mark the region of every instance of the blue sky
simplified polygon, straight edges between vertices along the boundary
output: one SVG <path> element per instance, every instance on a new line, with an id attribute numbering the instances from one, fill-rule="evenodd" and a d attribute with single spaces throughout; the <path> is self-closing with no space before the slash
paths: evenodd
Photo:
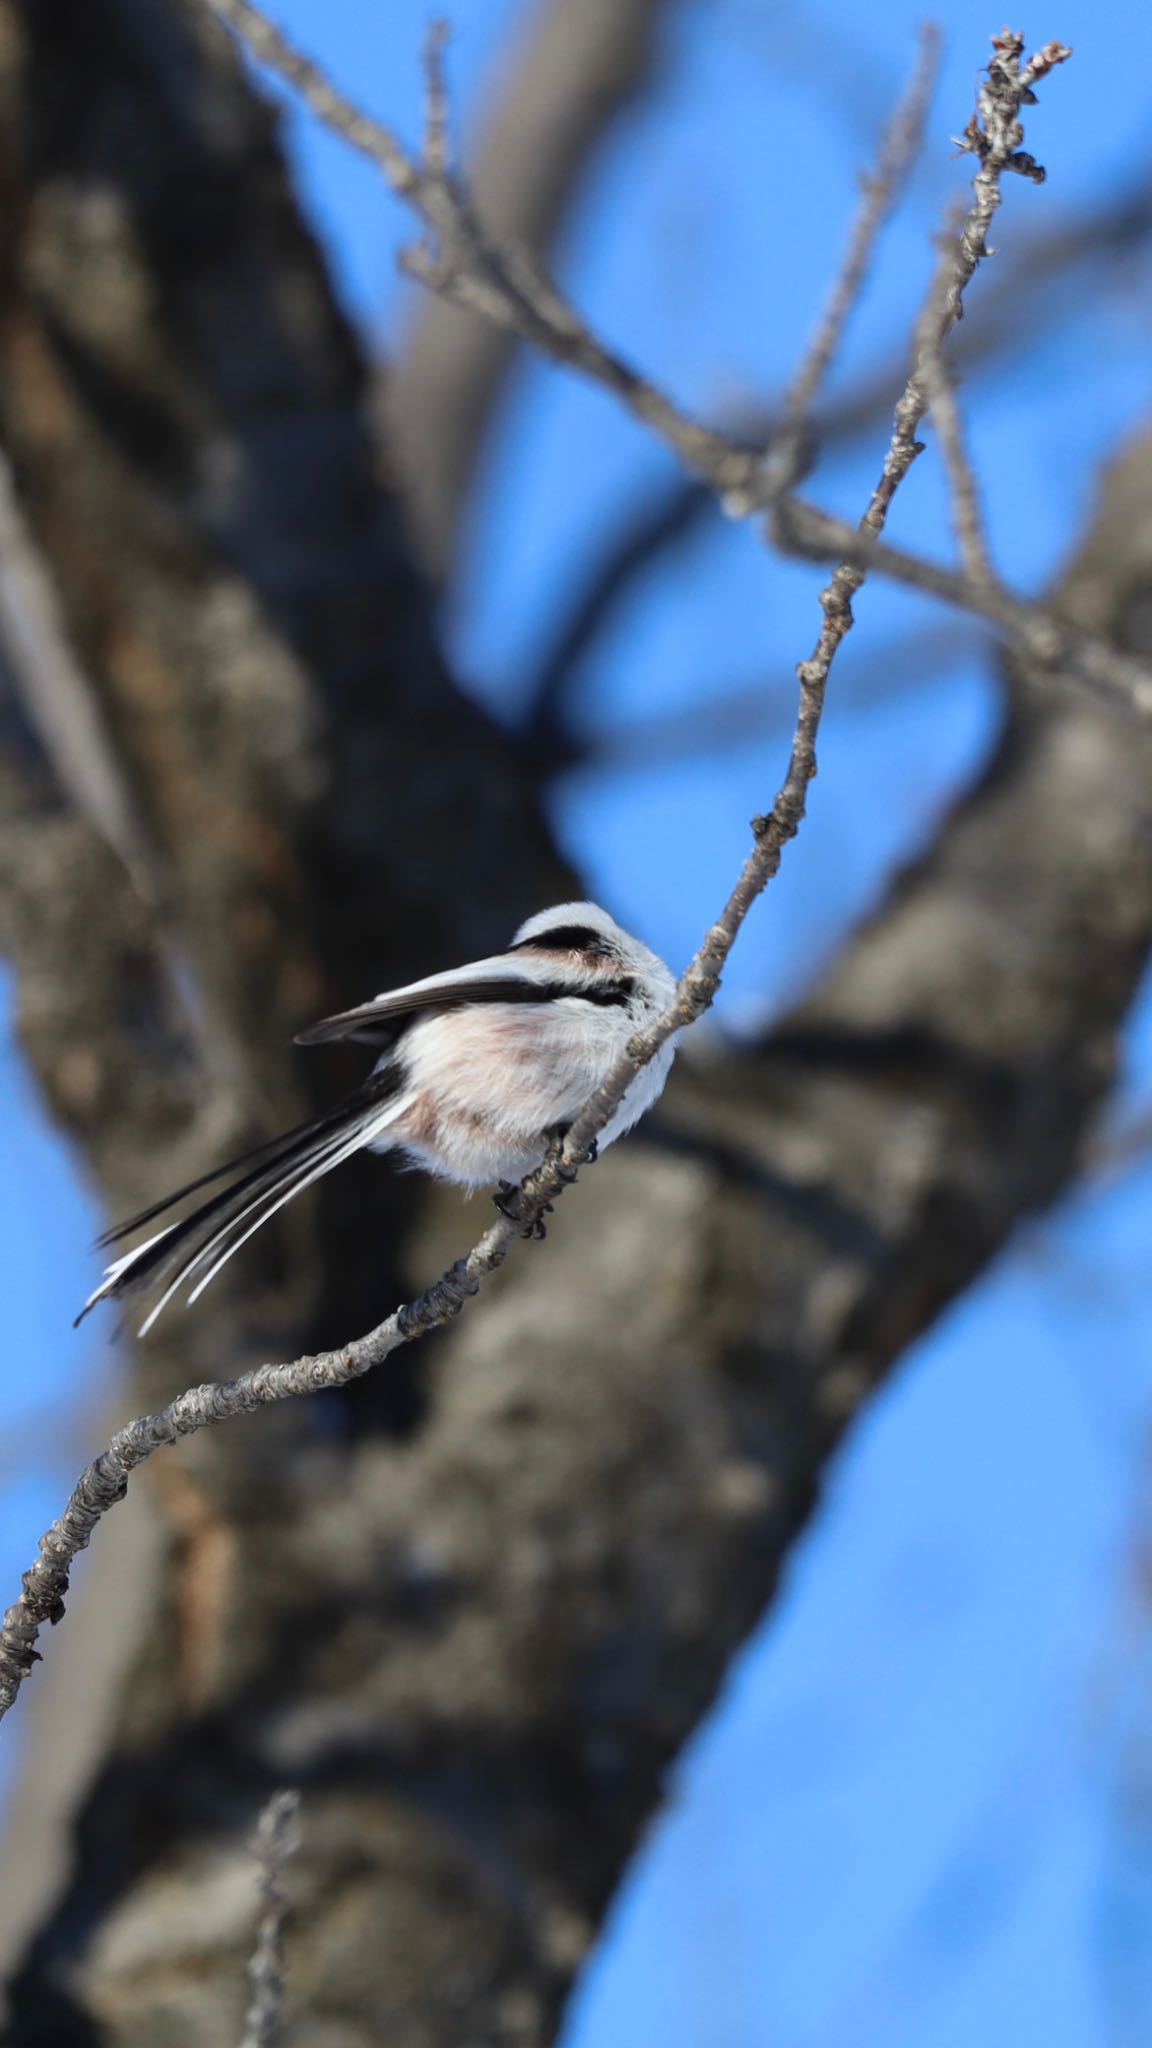
<path id="1" fill-rule="evenodd" d="M 715 1712 L 671 1780 L 668 1807 L 626 1887 L 569 2023 L 569 2048 L 845 2048 L 1125 2048 L 1152 2038 L 1151 1630 L 1141 1587 L 1149 1472 L 1152 1174 L 1139 1169 L 1034 1228 L 909 1357 L 851 1434 L 770 1619 L 737 1662 Z M 690 403 L 716 411 L 780 386 L 818 309 L 871 143 L 912 62 L 918 9 L 890 0 L 859 10 L 686 0 L 671 21 L 660 91 L 616 135 L 580 201 L 564 277 L 604 331 Z M 858 631 L 836 673 L 809 822 L 743 939 L 723 994 L 722 1021 L 737 1030 L 769 1016 L 805 984 L 981 757 L 993 707 L 978 657 L 872 707 L 852 700 L 875 655 L 931 615 L 917 600 L 874 586 L 858 602 Z M 550 369 L 522 370 L 490 458 L 449 631 L 458 670 L 501 717 L 515 716 L 535 649 L 606 532 L 670 472 L 670 461 L 600 395 Z M 73 1338 L 67 1323 L 88 1282 L 93 1212 L 8 1048 L 0 1216 L 10 1254 L 9 1345 L 0 1369 L 0 1566 L 10 1586 L 86 1446 L 112 1370 L 100 1337 Z M 1149 405 L 1152 307 L 1148 273 L 1070 296 L 1061 319 L 1025 356 L 972 386 L 970 413 L 995 555 L 1008 580 L 1031 589 L 1053 574 L 1086 516 L 1100 459 Z M 812 642 L 818 577 L 767 558 L 750 531 L 718 520 L 649 579 L 588 666 L 581 709 L 593 733 L 760 679 L 774 693 Z M 558 792 L 556 821 L 593 887 L 679 964 L 720 902 L 783 763 L 785 732 L 764 730 L 736 747 L 628 772 L 585 771 Z M 1027 28 L 1074 45 L 1074 62 L 1045 85 L 1027 140 L 1051 174 L 1043 191 L 1017 181 L 996 228 L 1003 267 L 1029 233 L 1123 188 L 1149 154 L 1152 32 L 1143 9 L 1062 4 Z M 836 372 L 845 387 L 905 333 L 930 264 L 933 223 L 970 168 L 952 154 L 997 17 L 958 4 L 943 16 L 948 51 L 927 153 Z M 301 119 L 290 130 L 306 193 L 350 307 L 381 349 L 391 347 L 411 307 L 392 265 L 408 226 L 369 170 Z M 280 19 L 376 108 L 415 133 L 425 9 L 413 0 L 281 0 Z M 451 63 L 467 130 L 517 8 L 506 0 L 460 0 Z M 928 455 L 901 496 L 892 533 L 943 552 L 949 546 L 942 483 Z M 847 513 L 860 509 L 879 462 L 880 443 L 823 466 L 820 493 Z M 1152 1094 L 1152 999 L 1131 1030 L 1127 1098 Z M 51 1468 L 38 1448 L 72 1403 L 77 1415 Z"/>

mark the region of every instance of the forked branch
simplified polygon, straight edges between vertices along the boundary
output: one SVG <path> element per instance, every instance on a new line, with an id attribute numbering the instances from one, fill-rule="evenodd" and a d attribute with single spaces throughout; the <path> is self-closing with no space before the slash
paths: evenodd
<path id="1" fill-rule="evenodd" d="M 1042 183 L 1046 172 L 1023 144 L 1022 110 L 1036 101 L 1035 86 L 1072 54 L 1066 45 L 1052 40 L 1026 61 L 1022 34 L 1007 30 L 992 38 L 993 55 L 973 113 L 956 145 L 979 159 L 971 202 L 959 234 L 947 238 L 918 333 L 917 360 L 898 409 L 897 426 L 884 475 L 856 534 L 818 508 L 799 505 L 791 495 L 803 457 L 795 419 L 795 393 L 808 405 L 825 367 L 820 333 L 813 343 L 811 390 L 805 365 L 796 374 L 792 412 L 767 448 L 750 446 L 701 424 L 597 336 L 527 249 L 493 241 L 472 210 L 467 193 L 434 152 L 430 161 L 411 152 L 385 124 L 364 113 L 253 4 L 253 0 L 204 0 L 217 16 L 238 32 L 256 57 L 301 97 L 322 122 L 377 165 L 397 195 L 422 218 L 430 240 L 406 257 L 406 268 L 437 292 L 482 314 L 610 391 L 679 455 L 736 514 L 768 513 L 766 534 L 782 551 L 823 558 L 842 551 L 843 565 L 913 584 L 995 623 L 1021 652 L 1035 660 L 1042 641 L 1081 679 L 1145 710 L 1152 704 L 1152 670 L 1037 608 L 984 573 L 965 573 L 877 548 L 865 558 L 860 537 L 879 533 L 892 493 L 921 448 L 915 437 L 932 397 L 935 360 L 960 316 L 964 295 L 984 257 L 1006 174 Z M 885 169 L 886 151 L 901 170 L 900 128 L 914 127 L 921 88 L 917 83 L 888 133 L 874 180 L 884 195 L 896 182 Z M 856 240 L 831 299 L 831 332 L 838 338 L 848 304 Z M 859 236 L 866 257 L 871 237 L 867 199 Z M 845 538 L 814 546 L 815 529 Z M 930 73 L 928 45 L 919 78 Z"/>

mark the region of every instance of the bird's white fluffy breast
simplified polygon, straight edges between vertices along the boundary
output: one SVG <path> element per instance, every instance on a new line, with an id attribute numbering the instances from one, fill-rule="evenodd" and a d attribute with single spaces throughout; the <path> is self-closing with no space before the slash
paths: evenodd
<path id="1" fill-rule="evenodd" d="M 448 1011 L 421 1020 L 406 1033 L 401 1051 L 408 1085 L 414 1092 L 433 1095 L 443 1112 L 466 1120 L 479 1118 L 490 1131 L 517 1137 L 538 1134 L 571 1117 L 601 1080 L 630 1034 L 625 1011 L 568 998 L 533 1004 L 491 1004 Z"/>

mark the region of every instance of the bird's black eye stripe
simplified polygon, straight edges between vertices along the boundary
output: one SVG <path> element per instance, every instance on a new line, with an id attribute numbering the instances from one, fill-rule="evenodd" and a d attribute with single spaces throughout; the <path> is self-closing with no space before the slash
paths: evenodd
<path id="1" fill-rule="evenodd" d="M 629 979 L 623 979 L 582 990 L 568 991 L 579 1000 L 587 1001 L 601 1007 L 624 1006 L 632 999 L 635 987 L 634 982 Z"/>
<path id="2" fill-rule="evenodd" d="M 513 951 L 525 948 L 541 948 L 545 950 L 578 950 L 594 958 L 616 958 L 616 949 L 607 942 L 603 934 L 588 926 L 568 925 L 555 927 L 518 942 L 509 950 Z"/>
<path id="3" fill-rule="evenodd" d="M 565 999 L 585 1001 L 601 1007 L 625 1006 L 635 995 L 635 981 L 630 977 L 624 976 L 582 988 L 561 980 L 549 981 L 512 980 L 477 984 L 455 994 L 446 991 L 442 1001 L 427 1006 L 429 1010 L 445 1011 L 484 1003 L 545 1004 Z"/>

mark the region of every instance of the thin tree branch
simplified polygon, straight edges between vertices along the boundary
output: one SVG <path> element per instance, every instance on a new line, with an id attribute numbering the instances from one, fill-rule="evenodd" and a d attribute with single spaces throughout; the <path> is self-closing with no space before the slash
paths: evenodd
<path id="1" fill-rule="evenodd" d="M 562 226 L 586 169 L 621 112 L 641 94 L 655 67 L 662 24 L 674 0 L 550 0 L 537 8 L 503 64 L 504 75 L 485 118 L 467 176 L 473 202 L 492 234 L 546 256 Z M 421 293 L 410 328 L 383 382 L 382 403 L 388 439 L 401 464 L 404 493 L 426 561 L 442 577 L 453 558 L 454 543 L 498 401 L 519 346 L 519 336 L 453 306 L 434 294 Z"/>
<path id="2" fill-rule="evenodd" d="M 969 457 L 951 368 L 944 351 L 943 338 L 947 330 L 942 319 L 943 306 L 937 302 L 948 287 L 947 264 L 938 267 L 936 290 L 930 295 L 917 329 L 915 349 L 917 368 L 938 438 L 949 490 L 952 519 L 962 567 L 972 582 L 996 581 L 985 533 L 977 481 Z"/>
<path id="3" fill-rule="evenodd" d="M 812 405 L 840 344 L 848 317 L 862 291 L 878 236 L 899 197 L 908 172 L 922 144 L 925 121 L 939 67 L 940 38 L 935 26 L 927 24 L 922 31 L 920 54 L 908 86 L 884 130 L 874 167 L 863 176 L 863 196 L 850 232 L 846 254 L 812 338 L 786 394 L 781 417 L 769 437 L 790 474 L 805 465 L 804 448 Z M 671 519 L 641 524 L 624 538 L 590 586 L 586 603 L 578 606 L 542 664 L 532 690 L 523 730 L 524 744 L 542 765 L 566 766 L 568 730 L 564 701 L 567 686 L 579 659 L 640 569 L 693 522 L 698 508 L 694 494 L 674 499 Z"/>
<path id="4" fill-rule="evenodd" d="M 1072 53 L 1062 44 L 1050 42 L 1028 64 L 1022 64 L 1023 37 L 1008 30 L 993 39 L 994 55 L 979 94 L 977 111 L 968 122 L 962 147 L 980 158 L 973 182 L 974 197 L 956 238 L 949 238 L 943 249 L 918 330 L 919 344 L 915 366 L 896 409 L 896 424 L 888 463 L 861 526 L 870 536 L 879 537 L 894 491 L 922 449 L 915 436 L 930 403 L 922 368 L 924 354 L 939 350 L 962 314 L 963 296 L 987 250 L 987 235 L 1002 200 L 1001 180 L 1010 169 L 1039 181 L 1046 175 L 1019 147 L 1023 132 L 1019 118 L 1022 105 L 1034 101 L 1033 84 Z"/>
<path id="5" fill-rule="evenodd" d="M 283 1932 L 287 1903 L 282 1886 L 284 1866 L 299 1847 L 300 1794 L 288 1788 L 274 1793 L 261 1813 L 252 1846 L 259 1868 L 261 1910 L 256 1945 L 247 1971 L 252 1991 L 241 2048 L 275 2048 L 282 2036 L 285 1966 Z"/>
<path id="6" fill-rule="evenodd" d="M 950 367 L 940 349 L 930 344 L 922 357 L 922 375 L 948 481 L 952 520 L 962 565 L 969 580 L 978 583 L 996 581 L 985 529 L 978 483 L 968 452 L 960 408 Z"/>
<path id="7" fill-rule="evenodd" d="M 994 55 L 979 92 L 977 109 L 967 125 L 961 147 L 980 158 L 973 182 L 974 199 L 958 237 L 947 236 L 917 331 L 915 366 L 897 411 L 896 464 L 901 476 L 921 450 L 914 437 L 931 401 L 933 367 L 941 361 L 944 343 L 963 312 L 963 295 L 987 253 L 987 236 L 1002 199 L 1002 177 L 1011 170 L 1041 183 L 1046 174 L 1020 146 L 1024 135 L 1020 119 L 1021 107 L 1035 102 L 1034 84 L 1071 55 L 1068 47 L 1052 40 L 1027 63 L 1022 63 L 1024 42 L 1021 35 L 1007 30 L 993 40 Z M 878 522 L 867 517 L 863 524 L 873 534 L 879 533 Z"/>
<path id="8" fill-rule="evenodd" d="M 1145 716 L 1152 716 L 1152 668 L 1091 632 L 1084 631 L 1052 609 L 1015 594 L 996 581 L 978 581 L 910 551 L 885 544 L 806 501 L 793 497 L 782 502 L 773 514 L 772 538 L 782 552 L 822 562 L 840 559 L 970 612 L 999 628 L 1017 650 L 1042 667 L 1060 667 L 1105 696 Z"/>
<path id="9" fill-rule="evenodd" d="M 1035 102 L 1034 84 L 1070 54 L 1065 46 L 1053 41 L 1022 68 L 1023 38 L 1007 30 L 993 41 L 995 54 L 979 94 L 977 110 L 968 123 L 961 147 L 978 155 L 981 164 L 974 180 L 975 202 L 957 248 L 949 235 L 945 239 L 934 285 L 917 328 L 915 367 L 909 391 L 916 394 L 908 412 L 911 432 L 930 407 L 934 410 L 950 485 L 954 518 L 963 564 L 972 582 L 989 581 L 992 571 L 983 532 L 975 480 L 965 450 L 959 414 L 943 352 L 944 342 L 959 317 L 962 293 L 987 251 L 987 236 L 1002 199 L 1001 181 L 1004 171 L 1013 170 L 1040 183 L 1047 174 L 1021 147 L 1023 131 L 1019 116 L 1023 105 Z"/>
<path id="10" fill-rule="evenodd" d="M 0 1626 L 0 1719 L 8 1711 L 38 1654 L 35 1646 L 43 1623 L 61 1619 L 72 1563 L 105 1513 L 125 1495 L 130 1474 L 159 1448 L 209 1426 L 288 1398 L 348 1385 L 405 1343 L 447 1322 L 505 1260 L 517 1230 L 533 1235 L 544 1214 L 594 1152 L 595 1143 L 635 1076 L 675 1034 L 693 1024 L 713 1003 L 725 963 L 752 905 L 778 871 L 784 847 L 799 829 L 816 766 L 816 746 L 830 667 L 853 622 L 851 600 L 867 574 L 867 563 L 843 560 L 820 598 L 824 618 L 813 652 L 798 668 L 800 700 L 787 771 L 770 813 L 752 820 L 754 844 L 719 917 L 681 977 L 671 1005 L 636 1037 L 573 1122 L 564 1141 L 521 1186 L 513 1215 L 501 1215 L 468 1254 L 414 1301 L 399 1308 L 367 1336 L 335 1351 L 257 1368 L 228 1381 L 191 1388 L 161 1410 L 127 1424 L 82 1474 L 63 1513 L 41 1539 L 39 1556 L 23 1577 L 22 1592 Z M 1029 66 L 1021 66 L 1019 39 L 1005 37 L 996 42 L 995 93 L 981 93 L 986 128 L 968 133 L 992 138 L 970 144 L 981 156 L 973 204 L 946 260 L 953 267 L 943 320 L 959 319 L 964 291 L 984 252 L 983 235 L 999 201 L 998 179 L 1019 149 L 1017 113 L 1036 77 L 1067 53 L 1052 43 Z M 913 432 L 927 402 L 914 374 L 898 403 L 886 461 L 860 526 L 871 542 L 882 532 L 891 502 L 919 450 Z"/>
<path id="11" fill-rule="evenodd" d="M 926 118 L 939 71 L 941 36 L 937 24 L 928 21 L 922 28 L 919 57 L 907 89 L 885 127 L 874 168 L 862 177 L 862 199 L 850 232 L 846 254 L 809 345 L 783 397 L 782 433 L 789 440 L 806 427 L 816 398 L 840 346 L 847 322 L 863 291 L 878 237 L 900 196 L 907 177 L 922 147 Z"/>

